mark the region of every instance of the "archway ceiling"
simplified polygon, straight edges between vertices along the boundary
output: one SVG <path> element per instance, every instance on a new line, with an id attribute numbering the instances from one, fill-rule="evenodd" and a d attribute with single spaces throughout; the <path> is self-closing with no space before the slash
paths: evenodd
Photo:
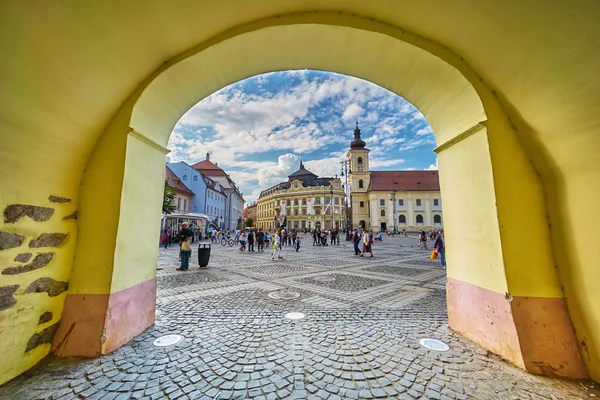
<path id="1" fill-rule="evenodd" d="M 4 59 L 0 66 L 0 109 L 3 145 L 0 151 L 9 151 L 24 143 L 30 146 L 31 154 L 41 156 L 54 146 L 54 156 L 63 155 L 63 166 L 83 165 L 100 134 L 116 111 L 136 86 L 164 62 L 182 52 L 232 27 L 267 17 L 291 13 L 323 11 L 339 11 L 381 21 L 405 29 L 446 46 L 465 60 L 510 108 L 517 110 L 524 124 L 531 128 L 531 133 L 561 170 L 575 170 L 585 163 L 588 168 L 600 168 L 598 153 L 590 150 L 599 148 L 600 110 L 600 23 L 600 3 L 593 0 L 583 0 L 573 4 L 561 1 L 529 0 L 486 1 L 456 0 L 451 2 L 415 0 L 402 1 L 318 0 L 200 2 L 191 0 L 149 2 L 144 0 L 87 2 L 39 2 L 4 2 L 0 7 L 0 53 Z M 46 167 L 41 163 L 31 168 L 31 173 Z"/>

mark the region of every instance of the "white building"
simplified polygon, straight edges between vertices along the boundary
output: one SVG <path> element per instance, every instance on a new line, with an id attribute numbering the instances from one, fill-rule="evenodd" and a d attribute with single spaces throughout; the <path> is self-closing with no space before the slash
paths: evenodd
<path id="1" fill-rule="evenodd" d="M 428 230 L 442 226 L 443 222 L 441 199 L 438 172 L 429 170 L 419 171 L 371 171 L 369 167 L 369 149 L 365 148 L 366 144 L 360 137 L 360 130 L 357 124 L 347 157 L 349 161 L 349 180 L 352 216 L 352 225 L 356 227 L 361 226 L 375 231 L 407 230 Z"/>

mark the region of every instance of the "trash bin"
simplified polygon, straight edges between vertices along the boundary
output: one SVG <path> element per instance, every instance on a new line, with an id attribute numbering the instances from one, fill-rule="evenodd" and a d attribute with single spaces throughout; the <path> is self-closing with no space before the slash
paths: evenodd
<path id="1" fill-rule="evenodd" d="M 199 244 L 198 247 L 198 260 L 200 267 L 205 267 L 208 265 L 210 257 L 211 248 L 211 244 L 206 243 L 208 244 Z"/>

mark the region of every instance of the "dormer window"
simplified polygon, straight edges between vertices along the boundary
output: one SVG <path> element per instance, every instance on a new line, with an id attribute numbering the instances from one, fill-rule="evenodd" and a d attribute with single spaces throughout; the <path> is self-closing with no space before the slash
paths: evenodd
<path id="1" fill-rule="evenodd" d="M 184 180 L 182 181 L 186 181 L 187 179 L 187 175 L 183 175 L 182 179 Z"/>

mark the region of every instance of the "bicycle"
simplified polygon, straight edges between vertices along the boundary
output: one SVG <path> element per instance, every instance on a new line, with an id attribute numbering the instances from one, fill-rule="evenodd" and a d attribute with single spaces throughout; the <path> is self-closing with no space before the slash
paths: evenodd
<path id="1" fill-rule="evenodd" d="M 221 245 L 223 246 L 230 245 L 228 246 L 233 247 L 235 243 L 235 241 L 233 239 L 229 238 L 229 239 L 224 237 L 224 238 L 221 239 Z"/>

